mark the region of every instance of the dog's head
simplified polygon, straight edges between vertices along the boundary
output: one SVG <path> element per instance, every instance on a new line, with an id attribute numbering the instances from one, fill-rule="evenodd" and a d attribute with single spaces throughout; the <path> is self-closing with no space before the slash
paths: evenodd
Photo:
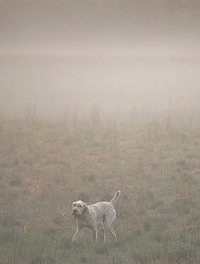
<path id="1" fill-rule="evenodd" d="M 85 215 L 89 214 L 89 210 L 87 204 L 80 200 L 75 202 L 74 202 L 72 206 L 72 215 L 73 215 L 75 219 L 80 218 L 82 216 L 87 216 Z"/>

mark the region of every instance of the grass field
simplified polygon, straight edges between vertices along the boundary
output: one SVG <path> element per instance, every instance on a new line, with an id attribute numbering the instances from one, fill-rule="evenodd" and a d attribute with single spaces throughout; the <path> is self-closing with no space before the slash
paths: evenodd
<path id="1" fill-rule="evenodd" d="M 84 115 L 66 113 L 63 117 L 52 120 L 44 119 L 29 111 L 24 118 L 0 118 L 0 263 L 19 264 L 39 264 L 106 263 L 110 264 L 141 263 L 160 263 L 165 264 L 172 263 L 200 263 L 200 120 L 200 113 L 186 114 L 172 112 L 151 114 L 146 111 L 141 112 L 133 111 L 125 115 L 119 112 L 112 117 L 103 117 L 97 107 L 93 107 L 88 113 Z M 103 200 L 109 200 L 119 188 L 123 194 L 116 205 L 117 217 L 114 226 L 119 242 L 114 242 L 110 236 L 108 245 L 103 243 L 103 231 L 100 223 L 98 241 L 96 245 L 92 246 L 92 236 L 90 230 L 85 230 L 85 234 L 76 243 L 72 244 L 71 240 L 76 228 L 75 222 L 71 214 L 71 205 L 74 200 L 82 199 L 88 204 Z M 63 209 L 65 218 L 60 214 Z"/>

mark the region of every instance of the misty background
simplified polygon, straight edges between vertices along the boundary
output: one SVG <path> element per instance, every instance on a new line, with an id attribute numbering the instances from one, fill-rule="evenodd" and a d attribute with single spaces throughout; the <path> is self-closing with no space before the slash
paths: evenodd
<path id="1" fill-rule="evenodd" d="M 200 50 L 199 46 L 200 36 L 200 2 L 196 0 L 147 0 L 118 1 L 92 0 L 57 1 L 51 0 L 0 0 L 0 110 L 2 115 L 21 115 L 32 108 L 38 115 L 42 115 L 55 117 L 75 110 L 81 112 L 88 111 L 94 105 L 106 113 L 121 109 L 126 111 L 139 110 L 150 112 L 170 110 L 169 108 L 187 111 L 199 111 L 200 91 Z"/>

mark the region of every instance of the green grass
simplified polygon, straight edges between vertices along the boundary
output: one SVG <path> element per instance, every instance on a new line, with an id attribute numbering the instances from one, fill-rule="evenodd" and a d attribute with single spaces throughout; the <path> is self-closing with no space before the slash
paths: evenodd
<path id="1" fill-rule="evenodd" d="M 171 112 L 170 123 L 168 113 L 154 116 L 144 114 L 125 118 L 102 118 L 98 109 L 94 107 L 89 114 L 81 118 L 76 115 L 69 116 L 55 120 L 45 120 L 33 114 L 27 113 L 26 118 L 0 118 L 0 138 L 1 142 L 0 155 L 0 204 L 1 208 L 0 221 L 0 263 L 32 264 L 93 263 L 121 264 L 130 263 L 200 263 L 200 201 L 199 197 L 200 189 L 200 115 L 195 114 L 192 122 L 185 116 L 181 119 Z M 76 229 L 75 222 L 71 214 L 71 205 L 74 200 L 82 199 L 88 204 L 103 200 L 110 200 L 118 188 L 123 194 L 116 205 L 117 217 L 114 226 L 118 239 L 116 243 L 110 236 L 108 245 L 103 243 L 103 230 L 100 224 L 97 244 L 93 247 L 91 231 L 87 230 L 77 243 L 72 244 L 71 239 Z M 61 214 L 62 209 L 66 211 L 64 220 Z"/>

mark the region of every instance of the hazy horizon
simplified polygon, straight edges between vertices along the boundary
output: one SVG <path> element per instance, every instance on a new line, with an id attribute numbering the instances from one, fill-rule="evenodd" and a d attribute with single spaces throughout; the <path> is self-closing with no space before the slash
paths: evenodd
<path id="1" fill-rule="evenodd" d="M 95 104 L 103 111 L 114 111 L 119 108 L 123 110 L 140 109 L 149 109 L 145 111 L 168 110 L 170 106 L 180 109 L 193 109 L 198 110 L 200 95 L 199 87 L 200 79 L 200 50 L 199 46 L 200 38 L 200 2 L 196 0 L 187 1 L 183 0 L 169 1 L 165 0 L 133 1 L 63 0 L 34 0 L 1 0 L 0 7 L 0 103 L 1 113 L 7 115 L 20 114 L 30 108 L 43 115 L 61 115 L 70 109 L 77 109 L 81 112 Z"/>
<path id="2" fill-rule="evenodd" d="M 153 112 L 158 111 L 162 112 L 171 109 L 190 111 L 198 109 L 200 96 L 199 83 L 200 59 L 196 58 L 164 58 L 156 57 L 152 58 L 128 57 L 74 57 L 52 56 L 5 56 L 0 58 L 1 78 L 1 94 L 0 98 L 1 110 L 5 115 L 19 115 L 32 109 L 37 114 L 51 117 L 62 116 L 69 111 L 87 112 L 94 105 L 99 108 L 100 112 L 110 113 L 119 110 L 123 112 L 140 111 Z"/>

